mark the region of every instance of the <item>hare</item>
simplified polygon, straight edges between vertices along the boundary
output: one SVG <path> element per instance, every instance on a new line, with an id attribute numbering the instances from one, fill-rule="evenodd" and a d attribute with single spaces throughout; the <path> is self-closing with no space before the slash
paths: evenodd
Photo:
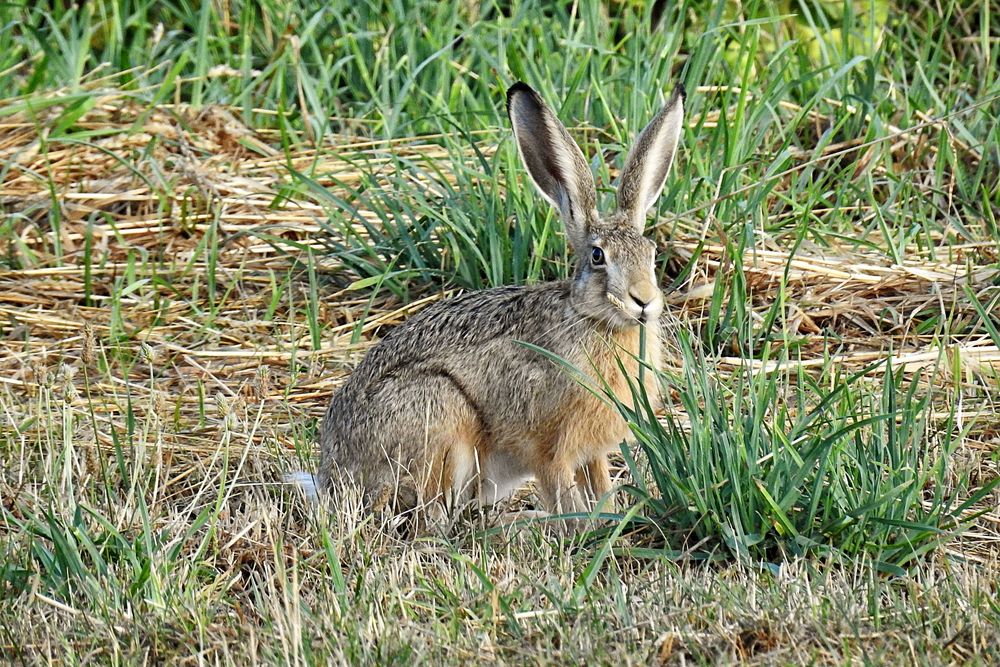
<path id="1" fill-rule="evenodd" d="M 617 191 L 617 208 L 608 216 L 598 214 L 595 183 L 586 159 L 556 116 L 533 89 L 519 81 L 507 91 L 507 109 L 523 164 L 539 192 L 559 212 L 576 261 L 571 279 L 521 287 L 501 287 L 465 294 L 436 304 L 411 317 L 372 348 L 331 401 L 320 428 L 321 461 L 315 485 L 322 491 L 345 479 L 358 484 L 369 507 L 392 502 L 396 511 L 475 500 L 488 506 L 504 498 L 534 477 L 547 510 L 556 514 L 588 512 L 611 488 L 607 456 L 630 432 L 620 414 L 537 347 L 574 365 L 592 386 L 609 388 L 627 405 L 633 398 L 621 365 L 633 378 L 638 371 L 639 324 L 647 326 L 647 363 L 657 368 L 660 360 L 659 318 L 663 302 L 654 271 L 655 244 L 643 236 L 646 214 L 659 196 L 680 139 L 685 93 L 678 84 L 666 105 L 640 134 L 625 161 Z M 657 397 L 653 372 L 645 374 L 649 398 Z M 312 477 L 300 474 L 292 478 L 310 487 Z"/>

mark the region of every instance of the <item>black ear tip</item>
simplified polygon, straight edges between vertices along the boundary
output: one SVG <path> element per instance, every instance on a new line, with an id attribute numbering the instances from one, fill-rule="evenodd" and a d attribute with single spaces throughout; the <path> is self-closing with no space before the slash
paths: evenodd
<path id="1" fill-rule="evenodd" d="M 518 81 L 511 85 L 507 92 L 508 97 L 512 94 L 518 92 L 534 92 L 532 88 L 522 81 Z"/>
<path id="2" fill-rule="evenodd" d="M 506 95 L 506 103 L 508 115 L 510 112 L 512 102 L 516 95 L 521 94 L 528 94 L 531 99 L 539 99 L 538 94 L 532 88 L 522 81 L 518 81 L 510 86 Z"/>
<path id="3" fill-rule="evenodd" d="M 522 81 L 518 81 L 509 87 L 506 94 L 508 105 L 514 96 L 519 93 L 532 93 L 536 92 L 532 88 Z"/>
<path id="4" fill-rule="evenodd" d="M 687 92 L 682 82 L 677 82 L 675 86 L 673 93 L 673 97 L 677 97 L 683 102 L 685 102 L 687 97 Z"/>

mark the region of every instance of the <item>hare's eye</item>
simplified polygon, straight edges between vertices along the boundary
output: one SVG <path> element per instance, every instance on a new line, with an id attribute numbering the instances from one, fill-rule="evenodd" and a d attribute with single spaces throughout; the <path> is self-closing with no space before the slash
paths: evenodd
<path id="1" fill-rule="evenodd" d="M 592 250 L 592 264 L 595 266 L 599 266 L 604 265 L 605 261 L 604 251 L 599 247 L 594 246 Z"/>

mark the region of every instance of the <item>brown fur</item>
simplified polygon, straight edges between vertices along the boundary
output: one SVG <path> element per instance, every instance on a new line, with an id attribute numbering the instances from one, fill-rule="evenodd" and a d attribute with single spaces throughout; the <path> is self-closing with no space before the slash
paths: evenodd
<path id="1" fill-rule="evenodd" d="M 682 99 L 677 93 L 639 138 L 619 186 L 620 209 L 602 220 L 595 211 L 596 191 L 585 159 L 552 112 L 531 89 L 519 83 L 508 92 L 508 107 L 522 157 L 540 192 L 559 209 L 577 257 L 572 279 L 527 287 L 505 287 L 468 294 L 433 305 L 399 326 L 371 350 L 330 403 L 320 431 L 321 459 L 318 480 L 322 489 L 345 477 L 359 483 L 372 506 L 389 497 L 396 511 L 431 505 L 448 507 L 472 499 L 490 503 L 507 495 L 527 478 L 537 478 L 544 503 L 555 512 L 585 512 L 612 488 L 606 455 L 630 434 L 615 406 L 590 391 L 608 389 L 623 403 L 632 405 L 629 379 L 638 375 L 639 320 L 646 321 L 648 364 L 659 368 L 661 343 L 658 319 L 663 301 L 653 273 L 654 246 L 642 236 L 641 223 L 652 197 L 659 193 L 678 138 Z M 525 343 L 545 350 L 579 369 L 575 375 Z M 646 391 L 652 401 L 658 396 L 654 372 L 647 372 Z"/>

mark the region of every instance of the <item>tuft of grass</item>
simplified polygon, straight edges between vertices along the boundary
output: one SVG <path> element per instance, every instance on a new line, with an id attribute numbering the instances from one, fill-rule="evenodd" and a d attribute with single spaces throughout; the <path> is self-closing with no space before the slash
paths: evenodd
<path id="1" fill-rule="evenodd" d="M 956 479 L 952 459 L 969 426 L 962 425 L 953 397 L 927 388 L 926 377 L 910 378 L 892 365 L 892 357 L 876 363 L 882 375 L 877 383 L 868 378 L 874 365 L 849 374 L 830 363 L 813 375 L 784 357 L 773 371 L 739 368 L 734 382 L 722 384 L 711 364 L 685 333 L 678 338 L 684 366 L 679 377 L 662 378 L 670 395 L 676 396 L 680 411 L 671 410 L 659 421 L 641 384 L 633 389 L 636 410 L 619 403 L 645 456 L 641 465 L 628 456 L 633 482 L 627 489 L 644 507 L 640 523 L 665 549 L 698 557 L 735 558 L 746 563 L 764 562 L 777 569 L 785 560 L 820 554 L 870 561 L 877 569 L 901 576 L 935 548 L 961 534 L 990 508 L 980 505 L 1000 483 L 1000 477 L 970 490 L 966 480 Z M 951 404 L 942 414 L 934 409 Z"/>

